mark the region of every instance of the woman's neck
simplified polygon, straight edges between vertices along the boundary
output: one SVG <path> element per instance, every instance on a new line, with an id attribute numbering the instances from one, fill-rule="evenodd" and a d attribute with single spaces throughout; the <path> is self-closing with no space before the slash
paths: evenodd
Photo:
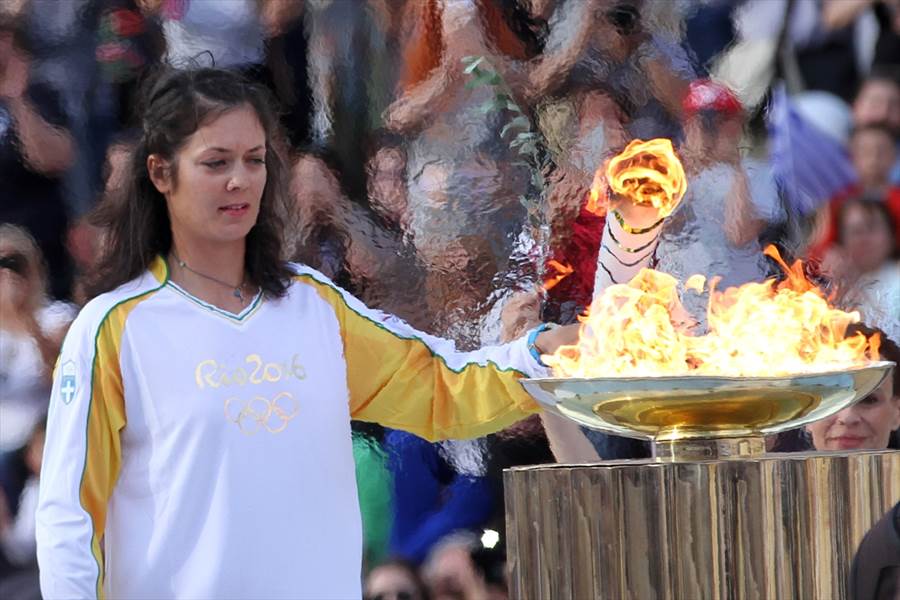
<path id="1" fill-rule="evenodd" d="M 235 286 L 239 285 L 243 282 L 245 274 L 245 240 L 239 240 L 232 243 L 214 242 L 210 243 L 198 242 L 187 242 L 176 238 L 173 242 L 171 252 L 175 261 L 184 261 L 190 268 L 206 275 Z"/>
<path id="2" fill-rule="evenodd" d="M 172 281 L 199 298 L 222 309 L 236 313 L 241 311 L 249 301 L 249 297 L 255 290 L 250 290 L 246 281 L 245 254 L 246 247 L 244 239 L 226 244 L 221 243 L 187 242 L 176 237 L 169 255 L 170 277 Z"/>

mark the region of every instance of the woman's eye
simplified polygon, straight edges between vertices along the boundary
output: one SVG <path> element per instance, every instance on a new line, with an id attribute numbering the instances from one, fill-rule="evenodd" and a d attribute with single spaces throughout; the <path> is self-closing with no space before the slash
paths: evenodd
<path id="1" fill-rule="evenodd" d="M 213 169 L 222 167 L 226 164 L 224 160 L 217 160 L 213 161 L 209 161 L 202 163 L 206 166 Z"/>
<path id="2" fill-rule="evenodd" d="M 263 165 L 265 164 L 265 160 L 264 158 L 260 158 L 256 157 L 258 158 L 251 158 L 250 161 L 251 162 L 255 164 Z"/>
<path id="3" fill-rule="evenodd" d="M 860 401 L 860 404 L 869 405 L 873 405 L 879 403 L 879 397 L 873 394 L 865 397 Z"/>

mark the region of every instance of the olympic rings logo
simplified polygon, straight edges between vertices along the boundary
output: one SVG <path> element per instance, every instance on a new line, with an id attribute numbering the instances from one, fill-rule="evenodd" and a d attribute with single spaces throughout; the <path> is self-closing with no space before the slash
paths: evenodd
<path id="1" fill-rule="evenodd" d="M 254 396 L 250 401 L 243 401 L 236 397 L 230 397 L 224 401 L 225 418 L 229 421 L 235 423 L 243 434 L 250 436 L 255 434 L 264 429 L 274 434 L 280 433 L 286 429 L 290 421 L 299 413 L 299 403 L 290 392 L 280 392 L 271 401 L 260 395 Z"/>

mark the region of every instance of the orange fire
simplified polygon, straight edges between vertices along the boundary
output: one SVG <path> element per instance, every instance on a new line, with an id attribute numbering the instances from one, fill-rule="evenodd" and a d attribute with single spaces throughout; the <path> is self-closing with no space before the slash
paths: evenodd
<path id="1" fill-rule="evenodd" d="M 574 272 L 574 269 L 570 265 L 561 263 L 554 259 L 550 259 L 547 264 L 548 268 L 548 273 L 543 285 L 544 291 L 548 291 L 554 287 L 567 276 Z M 555 274 L 550 274 L 551 272 L 555 272 Z"/>
<path id="2" fill-rule="evenodd" d="M 634 203 L 651 205 L 658 209 L 659 217 L 665 217 L 672 213 L 684 196 L 687 186 L 685 173 L 670 140 L 663 138 L 658 138 L 647 141 L 634 140 L 628 144 L 624 151 L 611 159 L 606 166 L 606 179 L 612 192 L 631 199 Z M 596 175 L 590 198 L 594 200 L 594 189 L 600 189 Z"/>
<path id="3" fill-rule="evenodd" d="M 784 281 L 766 280 L 720 291 L 715 289 L 716 279 L 709 284 L 709 303 L 707 309 L 708 333 L 696 336 L 678 316 L 684 313 L 678 295 L 678 281 L 672 276 L 645 268 L 629 283 L 610 286 L 592 303 L 588 316 L 583 317 L 578 345 L 561 347 L 554 355 L 544 358 L 558 377 L 609 377 L 685 375 L 770 376 L 841 369 L 878 359 L 878 335 L 868 339 L 862 334 L 846 337 L 847 326 L 860 320 L 858 312 L 845 312 L 830 306 L 824 294 L 803 275 L 802 262 L 786 265 L 771 245 L 764 252 L 779 262 L 787 276 Z M 694 276 L 687 281 L 686 288 L 701 292 L 706 285 L 705 278 Z"/>

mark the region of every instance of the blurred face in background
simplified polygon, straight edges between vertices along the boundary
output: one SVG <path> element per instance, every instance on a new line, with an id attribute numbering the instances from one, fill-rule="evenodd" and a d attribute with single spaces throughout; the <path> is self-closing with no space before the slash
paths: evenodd
<path id="1" fill-rule="evenodd" d="M 886 125 L 894 131 L 900 131 L 900 86 L 887 80 L 875 79 L 867 82 L 860 91 L 853 105 L 853 118 L 856 126 L 863 126 L 879 124 Z"/>
<path id="2" fill-rule="evenodd" d="M 407 569 L 398 565 L 389 564 L 374 568 L 366 579 L 364 595 L 364 600 L 422 600 L 423 598 L 418 588 L 418 584 Z"/>
<path id="3" fill-rule="evenodd" d="M 423 567 L 424 577 L 433 600 L 467 600 L 473 597 L 472 592 L 477 589 L 481 591 L 483 587 L 483 582 L 476 571 L 469 549 L 463 545 L 452 544 L 436 550 Z"/>
<path id="4" fill-rule="evenodd" d="M 849 146 L 852 161 L 864 188 L 869 189 L 877 189 L 885 187 L 888 183 L 890 174 L 897 157 L 897 150 L 895 141 L 886 129 L 873 128 L 856 131 L 851 138 Z"/>
<path id="5" fill-rule="evenodd" d="M 34 311 L 40 306 L 44 293 L 44 276 L 39 249 L 27 233 L 17 227 L 9 225 L 1 225 L 0 230 L 0 299 L 4 306 L 19 311 Z"/>
<path id="6" fill-rule="evenodd" d="M 841 244 L 848 256 L 853 266 L 861 272 L 866 273 L 876 270 L 889 260 L 894 250 L 894 242 L 890 224 L 881 211 L 861 204 L 853 204 L 845 209 L 840 225 Z"/>
<path id="7" fill-rule="evenodd" d="M 891 432 L 900 426 L 900 397 L 892 395 L 894 375 L 891 375 L 874 391 L 854 405 L 849 407 L 830 417 L 808 425 L 807 430 L 812 436 L 814 446 L 817 450 L 826 451 L 861 450 L 875 450 L 887 448 Z"/>

